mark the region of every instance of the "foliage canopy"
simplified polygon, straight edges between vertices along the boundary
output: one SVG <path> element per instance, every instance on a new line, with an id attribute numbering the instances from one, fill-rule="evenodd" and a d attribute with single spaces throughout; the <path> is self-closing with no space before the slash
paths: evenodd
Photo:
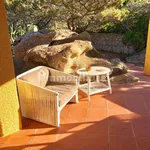
<path id="1" fill-rule="evenodd" d="M 78 33 L 86 30 L 92 32 L 107 32 L 124 33 L 125 35 L 124 39 L 128 44 L 132 44 L 136 43 L 142 39 L 140 49 L 142 49 L 146 42 L 146 32 L 148 24 L 148 17 L 149 3 L 145 0 L 6 0 L 6 6 L 9 25 L 11 40 L 13 44 L 13 42 L 17 36 L 21 35 L 27 32 L 48 29 L 67 28 L 74 31 L 78 32 Z M 141 16 L 145 16 L 143 20 Z"/>

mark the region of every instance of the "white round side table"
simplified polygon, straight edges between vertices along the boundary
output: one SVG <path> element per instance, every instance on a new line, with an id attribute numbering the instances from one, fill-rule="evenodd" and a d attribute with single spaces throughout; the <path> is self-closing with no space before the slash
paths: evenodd
<path id="1" fill-rule="evenodd" d="M 111 95 L 112 93 L 112 92 L 110 80 L 109 76 L 110 70 L 109 68 L 104 67 L 92 66 L 90 71 L 87 71 L 86 68 L 82 68 L 77 70 L 77 72 L 79 75 L 79 81 L 78 85 L 79 89 L 88 95 L 88 100 L 90 100 L 90 95 L 91 95 L 102 92 L 107 91 L 109 91 Z M 102 75 L 106 75 L 107 79 L 107 83 L 109 84 L 105 84 L 101 82 L 100 83 L 99 77 Z M 86 76 L 87 78 L 87 83 L 85 84 L 81 84 L 80 86 L 80 82 L 81 76 Z M 96 80 L 95 82 L 91 82 L 91 78 L 94 76 L 96 76 Z"/>

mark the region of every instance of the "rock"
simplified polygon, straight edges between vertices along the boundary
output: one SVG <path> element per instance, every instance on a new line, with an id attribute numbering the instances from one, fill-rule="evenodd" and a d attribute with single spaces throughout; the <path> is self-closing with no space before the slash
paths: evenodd
<path id="1" fill-rule="evenodd" d="M 83 32 L 79 34 L 73 34 L 71 37 L 59 40 L 54 40 L 48 45 L 50 46 L 59 45 L 67 43 L 71 43 L 75 41 L 76 40 L 82 41 L 80 40 L 85 41 L 90 41 L 91 43 L 91 38 L 89 33 L 85 31 L 86 32 Z M 88 55 L 86 56 L 93 57 L 100 57 L 101 56 L 99 52 L 93 47 L 93 49 L 89 50 L 86 54 Z"/>
<path id="2" fill-rule="evenodd" d="M 128 73 L 128 68 L 125 63 L 124 63 L 118 58 L 114 58 L 116 59 L 112 59 L 109 61 L 113 64 L 112 67 L 113 70 L 111 76 L 115 76 L 124 74 Z"/>
<path id="3" fill-rule="evenodd" d="M 13 44 L 13 46 L 15 46 L 21 42 L 21 40 L 25 39 L 29 39 L 27 38 L 38 35 L 42 35 L 41 34 L 40 32 L 29 32 L 31 33 L 27 33 L 25 34 L 20 36 L 16 39 L 15 40 Z"/>
<path id="4" fill-rule="evenodd" d="M 127 73 L 128 72 L 128 68 L 125 63 L 124 63 L 118 58 L 114 58 L 116 59 L 112 59 L 109 61 L 113 64 L 112 67 L 113 70 L 111 76 L 121 75 Z"/>
<path id="5" fill-rule="evenodd" d="M 119 59 L 111 59 L 111 61 L 108 61 L 105 59 L 100 58 L 100 54 L 99 53 L 93 46 L 91 42 L 91 38 L 87 32 L 82 33 L 78 35 L 70 31 L 64 31 L 56 32 L 58 31 L 51 33 L 38 33 L 29 35 L 25 35 L 25 36 L 20 38 L 20 42 L 19 43 L 19 39 L 17 44 L 14 48 L 15 52 L 15 59 L 20 58 L 24 58 L 24 62 L 23 62 L 18 59 L 16 65 L 15 65 L 20 71 L 27 70 L 30 68 L 34 67 L 37 65 L 43 65 L 48 66 L 67 73 L 75 74 L 77 70 L 78 69 L 83 67 L 92 66 L 103 66 L 107 67 L 111 69 L 111 79 L 112 83 L 121 83 L 136 82 L 136 78 L 127 73 L 128 67 Z M 20 61 L 20 66 L 19 64 Z"/>
<path id="6" fill-rule="evenodd" d="M 70 37 L 63 39 L 57 40 L 53 40 L 49 45 L 49 46 L 58 45 L 64 44 L 67 43 L 71 43 L 75 41 L 75 40 L 90 41 L 91 41 L 90 35 L 86 32 L 84 32 L 80 34 L 76 34 L 75 36 L 75 34 Z"/>
<path id="7" fill-rule="evenodd" d="M 143 52 L 139 52 L 133 55 L 126 58 L 126 60 L 128 63 L 132 63 L 138 65 L 142 65 L 143 67 L 145 60 L 146 50 L 141 51 Z"/>
<path id="8" fill-rule="evenodd" d="M 76 33 L 69 30 L 55 30 L 57 31 L 42 32 L 44 33 L 40 32 L 34 32 L 28 33 L 22 36 L 21 36 L 15 40 L 13 50 L 16 58 L 24 58 L 28 50 L 29 50 L 39 45 L 39 46 L 44 45 L 48 46 L 52 41 L 53 40 L 57 40 L 71 37 L 75 35 L 76 35 Z"/>
<path id="9" fill-rule="evenodd" d="M 70 46 L 67 44 L 62 45 L 52 46 L 50 47 L 46 45 L 43 45 L 37 46 L 27 51 L 25 56 L 24 59 L 26 61 L 36 62 L 40 62 L 44 64 L 48 64 L 48 57 L 51 57 L 57 54 L 58 53 L 59 53 L 65 49 L 66 49 Z"/>
<path id="10" fill-rule="evenodd" d="M 43 64 L 47 65 L 51 67 L 68 73 L 74 73 L 78 67 L 79 68 L 84 67 L 90 65 L 94 65 L 105 66 L 111 68 L 111 66 L 112 64 L 106 60 L 98 58 L 94 58 L 86 56 L 88 51 L 94 51 L 90 41 L 75 40 L 75 41 L 71 43 L 67 43 L 59 45 L 50 46 L 50 47 L 41 46 L 37 46 L 28 51 L 24 59 L 25 61 L 30 62 L 39 62 Z"/>
<path id="11" fill-rule="evenodd" d="M 116 76 L 110 78 L 112 84 L 124 84 L 135 83 L 139 81 L 139 78 L 138 78 L 134 76 L 129 73 L 125 73 L 127 74 L 124 74 Z"/>
<path id="12" fill-rule="evenodd" d="M 119 64 L 121 61 L 121 63 L 123 62 L 119 59 L 121 58 L 116 58 L 109 60 L 115 65 Z"/>
<path id="13" fill-rule="evenodd" d="M 18 59 L 14 57 L 13 56 L 13 61 L 15 68 L 15 72 L 16 76 L 20 74 L 24 71 L 25 71 L 24 68 L 26 64 L 24 60 L 22 59 Z"/>
<path id="14" fill-rule="evenodd" d="M 107 60 L 100 58 L 91 58 L 91 61 L 89 61 L 89 65 L 92 66 L 101 66 L 110 68 L 112 71 L 112 63 Z"/>
<path id="15" fill-rule="evenodd" d="M 27 51 L 34 47 L 38 45 L 45 45 L 49 46 L 48 45 L 54 36 L 56 34 L 53 32 L 46 34 L 39 33 L 33 34 L 29 36 L 25 36 L 25 38 L 21 38 L 21 41 L 15 46 L 13 48 L 14 53 L 16 58 L 24 58 L 26 54 Z"/>
<path id="16" fill-rule="evenodd" d="M 26 71 L 28 71 L 28 70 L 33 68 L 39 65 L 40 64 L 26 62 L 22 59 L 20 59 L 13 57 L 14 66 L 15 70 L 15 74 L 16 76 Z"/>
<path id="17" fill-rule="evenodd" d="M 60 40 L 72 37 L 78 35 L 77 33 L 70 30 L 65 29 L 67 30 L 63 29 L 59 29 L 55 30 L 55 37 L 54 35 L 53 40 Z"/>
<path id="18" fill-rule="evenodd" d="M 75 41 L 71 43 L 67 43 L 59 45 L 56 45 L 48 47 L 39 47 L 39 46 L 34 48 L 29 51 L 28 52 L 25 57 L 25 61 L 42 62 L 40 63 L 46 64 L 49 66 L 62 71 L 71 73 L 72 71 L 72 66 L 78 62 L 79 60 L 81 55 L 82 55 L 93 48 L 91 44 L 91 42 L 87 41 L 83 41 L 75 40 Z"/>
<path id="19" fill-rule="evenodd" d="M 44 64 L 56 69 L 69 73 L 73 73 L 75 72 L 77 68 L 82 67 L 80 66 L 85 67 L 85 65 L 92 65 L 111 66 L 111 65 L 112 64 L 105 60 L 94 58 L 99 56 L 99 52 L 97 52 L 94 48 L 91 43 L 89 34 L 86 32 L 85 32 L 78 35 L 72 35 L 72 37 L 64 39 L 65 40 L 54 40 L 53 44 L 51 46 L 45 45 L 39 45 L 32 48 L 27 51 L 26 50 L 26 55 L 24 56 L 24 60 L 27 62 L 36 62 Z"/>

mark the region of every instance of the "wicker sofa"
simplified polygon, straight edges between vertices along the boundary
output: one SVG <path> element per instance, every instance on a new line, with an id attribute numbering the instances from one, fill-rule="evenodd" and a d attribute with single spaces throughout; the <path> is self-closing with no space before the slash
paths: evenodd
<path id="1" fill-rule="evenodd" d="M 21 108 L 22 116 L 28 118 L 44 123 L 55 126 L 59 127 L 60 125 L 60 113 L 64 106 L 70 101 L 72 101 L 78 103 L 78 78 L 75 76 L 58 71 L 54 69 L 42 66 L 39 66 L 24 73 L 18 76 L 17 77 L 17 81 L 18 91 Z"/>

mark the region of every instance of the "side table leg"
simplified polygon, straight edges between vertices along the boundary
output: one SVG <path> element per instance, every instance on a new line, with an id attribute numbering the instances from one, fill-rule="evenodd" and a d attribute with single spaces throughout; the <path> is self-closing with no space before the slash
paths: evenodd
<path id="1" fill-rule="evenodd" d="M 86 77 L 88 78 L 88 99 L 90 102 L 90 92 L 91 84 L 91 80 L 90 76 Z"/>
<path id="2" fill-rule="evenodd" d="M 111 83 L 110 82 L 109 73 L 107 73 L 107 79 L 108 85 L 110 89 L 109 92 L 110 90 L 110 94 L 112 94 Z"/>

